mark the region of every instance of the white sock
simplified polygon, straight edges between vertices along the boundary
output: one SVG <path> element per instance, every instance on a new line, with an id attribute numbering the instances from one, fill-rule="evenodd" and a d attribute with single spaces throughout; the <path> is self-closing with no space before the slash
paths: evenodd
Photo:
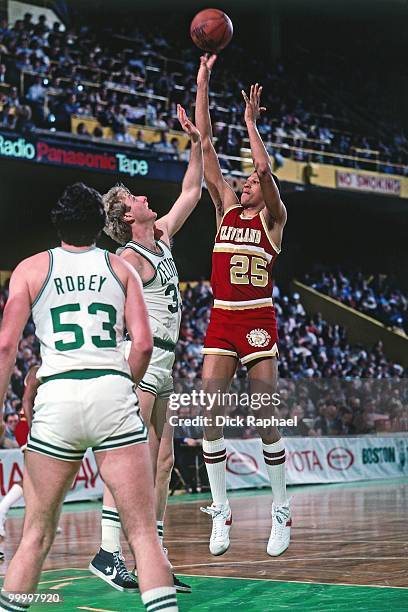
<path id="1" fill-rule="evenodd" d="M 20 484 L 14 484 L 8 492 L 0 503 L 0 514 L 7 514 L 11 506 L 23 496 L 23 489 Z"/>
<path id="2" fill-rule="evenodd" d="M 157 532 L 160 540 L 160 543 L 163 547 L 164 533 L 164 521 L 156 521 L 157 528 Z"/>
<path id="3" fill-rule="evenodd" d="M 166 587 L 157 587 L 144 592 L 141 596 L 146 609 L 149 612 L 154 612 L 157 610 L 165 610 L 168 612 L 178 612 L 178 608 L 176 595 L 176 591 L 174 587 L 164 586 Z"/>
<path id="4" fill-rule="evenodd" d="M 226 449 L 224 437 L 213 441 L 210 441 L 203 439 L 203 456 L 207 471 L 212 495 L 213 502 L 218 505 L 224 505 L 228 503 L 226 489 Z"/>
<path id="5" fill-rule="evenodd" d="M 274 505 L 284 505 L 287 501 L 285 470 L 285 448 L 282 438 L 271 444 L 262 444 L 264 459 L 272 490 L 273 499 Z"/>
<path id="6" fill-rule="evenodd" d="M 121 526 L 119 514 L 115 508 L 104 506 L 102 508 L 102 518 L 101 522 L 102 528 L 102 535 L 101 548 L 110 553 L 116 552 L 120 550 L 120 538 Z"/>

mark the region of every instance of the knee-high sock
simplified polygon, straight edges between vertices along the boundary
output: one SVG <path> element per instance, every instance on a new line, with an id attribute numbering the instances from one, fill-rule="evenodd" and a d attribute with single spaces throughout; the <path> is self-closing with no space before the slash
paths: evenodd
<path id="1" fill-rule="evenodd" d="M 106 551 L 111 553 L 116 552 L 120 549 L 120 536 L 121 526 L 119 514 L 115 508 L 104 506 L 102 508 L 102 518 L 101 522 L 102 528 L 102 535 L 101 548 Z"/>
<path id="2" fill-rule="evenodd" d="M 142 593 L 141 597 L 147 612 L 154 612 L 158 610 L 164 610 L 167 612 L 178 612 L 178 608 L 175 588 L 166 586 L 167 587 L 159 587 L 151 589 Z"/>
<path id="3" fill-rule="evenodd" d="M 213 500 L 214 504 L 221 504 L 225 505 L 228 502 L 226 490 L 226 447 L 224 437 L 213 441 L 210 441 L 203 439 L 203 456 L 207 471 Z"/>
<path id="4" fill-rule="evenodd" d="M 14 484 L 8 492 L 0 503 L 0 514 L 7 514 L 11 506 L 19 499 L 23 496 L 23 489 L 20 484 Z"/>
<path id="5" fill-rule="evenodd" d="M 263 454 L 272 490 L 273 499 L 274 505 L 282 505 L 287 501 L 285 467 L 285 448 L 283 440 L 281 439 L 271 444 L 263 444 Z"/>

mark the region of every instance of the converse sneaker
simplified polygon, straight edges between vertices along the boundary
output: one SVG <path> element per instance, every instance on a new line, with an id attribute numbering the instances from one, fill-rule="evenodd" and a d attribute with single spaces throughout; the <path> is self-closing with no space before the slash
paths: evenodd
<path id="1" fill-rule="evenodd" d="M 173 579 L 175 588 L 177 593 L 190 593 L 193 591 L 192 590 L 191 586 L 181 580 L 172 572 Z M 132 571 L 132 576 L 138 577 L 137 576 L 137 571 L 136 566 Z M 163 551 L 168 558 L 168 552 L 167 548 L 163 547 Z M 169 562 L 171 567 L 173 570 L 171 562 Z"/>
<path id="2" fill-rule="evenodd" d="M 89 565 L 89 569 L 92 573 L 100 578 L 119 591 L 133 592 L 138 590 L 138 585 L 137 580 L 127 571 L 121 551 L 110 553 L 100 548 L 99 551 Z"/>
<path id="3" fill-rule="evenodd" d="M 290 535 L 292 522 L 289 504 L 289 500 L 284 504 L 279 506 L 272 503 L 272 527 L 270 536 L 267 547 L 267 553 L 271 556 L 279 556 L 288 548 L 290 540 Z"/>
<path id="4" fill-rule="evenodd" d="M 230 539 L 229 534 L 232 523 L 232 513 L 228 502 L 224 505 L 219 504 L 219 505 L 213 503 L 210 507 L 205 508 L 201 507 L 200 510 L 210 515 L 213 520 L 212 530 L 209 547 L 211 553 L 216 556 L 224 554 L 228 549 L 230 545 Z"/>

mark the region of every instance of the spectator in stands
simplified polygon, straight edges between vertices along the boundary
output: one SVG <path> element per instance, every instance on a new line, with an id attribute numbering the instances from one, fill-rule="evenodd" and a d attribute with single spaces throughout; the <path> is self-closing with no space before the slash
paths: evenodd
<path id="1" fill-rule="evenodd" d="M 147 144 L 144 139 L 144 134 L 142 130 L 138 130 L 134 144 L 139 149 L 145 149 L 147 146 Z"/>
<path id="2" fill-rule="evenodd" d="M 19 448 L 19 445 L 15 437 L 15 430 L 19 421 L 19 415 L 15 412 L 10 411 L 5 414 L 4 418 L 5 424 L 5 429 L 3 434 L 0 439 L 0 447 L 6 449 L 15 448 Z"/>
<path id="3" fill-rule="evenodd" d="M 84 136 L 90 136 L 90 134 L 84 122 L 80 122 L 77 126 L 76 133 L 77 131 L 77 135 Z"/>
<path id="4" fill-rule="evenodd" d="M 46 92 L 46 89 L 43 84 L 43 80 L 40 75 L 36 76 L 34 82 L 29 88 L 26 96 L 27 100 L 36 105 L 38 104 L 42 104 L 44 100 Z"/>

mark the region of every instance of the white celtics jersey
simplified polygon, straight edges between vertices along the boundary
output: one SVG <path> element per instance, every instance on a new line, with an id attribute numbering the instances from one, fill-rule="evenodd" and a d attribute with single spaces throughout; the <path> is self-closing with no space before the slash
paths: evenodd
<path id="1" fill-rule="evenodd" d="M 162 240 L 155 241 L 160 251 L 155 252 L 134 241 L 129 242 L 124 246 L 131 249 L 146 259 L 154 269 L 154 274 L 151 280 L 143 284 L 143 292 L 148 311 L 153 337 L 174 343 L 178 341 L 181 318 L 181 298 L 179 290 L 179 282 L 178 273 L 170 249 Z"/>
<path id="2" fill-rule="evenodd" d="M 72 252 L 59 247 L 49 251 L 50 261 L 49 273 L 43 286 L 32 306 L 32 311 L 37 336 L 40 340 L 42 364 L 37 376 L 41 378 L 61 374 L 75 370 L 113 370 L 131 374 L 124 353 L 124 317 L 125 291 L 121 282 L 112 269 L 108 252 L 95 247 L 81 252 Z"/>

